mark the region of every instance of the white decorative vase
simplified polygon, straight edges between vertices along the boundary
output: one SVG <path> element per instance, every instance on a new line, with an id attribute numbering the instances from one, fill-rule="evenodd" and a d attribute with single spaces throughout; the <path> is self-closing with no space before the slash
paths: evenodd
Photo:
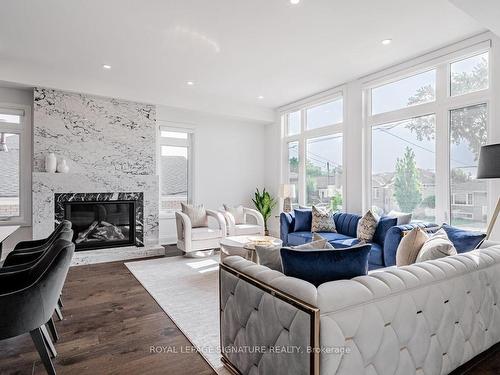
<path id="1" fill-rule="evenodd" d="M 68 173 L 69 171 L 69 167 L 65 159 L 62 159 L 57 165 L 57 172 L 60 173 Z"/>
<path id="2" fill-rule="evenodd" d="M 57 168 L 57 159 L 54 153 L 50 153 L 46 156 L 45 161 L 45 171 L 49 173 L 55 173 Z"/>

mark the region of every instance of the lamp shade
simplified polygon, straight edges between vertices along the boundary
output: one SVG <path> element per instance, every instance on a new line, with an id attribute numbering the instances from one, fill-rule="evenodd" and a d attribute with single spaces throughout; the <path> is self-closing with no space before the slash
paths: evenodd
<path id="1" fill-rule="evenodd" d="M 478 166 L 477 179 L 485 179 L 500 178 L 500 144 L 493 144 L 489 145 L 481 146 Z"/>
<path id="2" fill-rule="evenodd" d="M 293 184 L 282 184 L 280 187 L 280 197 L 285 198 L 295 198 L 296 192 L 295 185 Z"/>

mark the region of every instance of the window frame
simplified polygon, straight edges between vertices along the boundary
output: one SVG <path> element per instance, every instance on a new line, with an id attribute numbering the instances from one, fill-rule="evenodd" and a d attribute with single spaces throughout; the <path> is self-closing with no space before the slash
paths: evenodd
<path id="1" fill-rule="evenodd" d="M 288 144 L 297 140 L 299 149 L 299 165 L 297 193 L 297 201 L 299 206 L 307 206 L 306 178 L 307 140 L 327 136 L 338 135 L 342 135 L 342 164 L 343 168 L 342 183 L 342 194 L 345 210 L 346 194 L 347 190 L 346 185 L 346 171 L 344 167 L 346 158 L 345 136 L 344 129 L 346 122 L 347 113 L 346 86 L 340 86 L 320 95 L 297 102 L 282 109 L 279 115 L 281 119 L 281 173 L 280 184 L 287 184 L 289 180 L 288 171 Z M 342 99 L 342 122 L 324 126 L 313 129 L 307 129 L 307 110 L 339 99 Z M 298 134 L 288 135 L 288 113 L 300 111 L 301 124 L 300 125 L 300 130 Z"/>
<path id="2" fill-rule="evenodd" d="M 194 201 L 194 178 L 195 174 L 194 170 L 195 166 L 195 154 L 194 150 L 195 146 L 195 132 L 194 128 L 187 127 L 183 127 L 184 124 L 164 124 L 159 122 L 158 126 L 157 147 L 157 166 L 159 187 L 158 191 L 159 211 L 161 217 L 170 218 L 175 217 L 175 213 L 181 209 L 161 209 L 161 183 L 162 179 L 161 168 L 161 150 L 162 146 L 187 147 L 188 162 L 187 185 L 187 203 L 191 205 Z M 187 139 L 177 138 L 161 137 L 161 131 L 188 133 Z"/>
<path id="3" fill-rule="evenodd" d="M 363 125 L 364 151 L 363 160 L 364 164 L 363 173 L 363 211 L 372 208 L 372 128 L 375 126 L 432 114 L 436 115 L 436 131 L 435 135 L 436 151 L 436 191 L 436 222 L 450 222 L 452 209 L 450 150 L 451 111 L 479 104 L 486 104 L 488 117 L 487 130 L 489 143 L 492 137 L 492 100 L 493 92 L 492 88 L 494 80 L 493 75 L 493 51 L 490 39 L 482 42 L 451 52 L 403 69 L 394 69 L 392 73 L 382 74 L 378 77 L 362 83 L 363 101 Z M 397 110 L 371 115 L 371 90 L 382 85 L 400 80 L 436 68 L 436 92 L 434 101 L 415 105 Z M 488 88 L 451 97 L 451 64 L 480 54 L 488 52 Z M 490 201 L 492 186 L 489 180 L 487 186 L 488 202 L 491 209 Z"/>
<path id="4" fill-rule="evenodd" d="M 20 123 L 1 122 L 2 129 L 6 129 L 6 132 L 13 134 L 19 134 L 20 139 L 19 142 L 20 147 L 19 156 L 19 216 L 0 220 L 0 226 L 16 225 L 25 226 L 31 226 L 32 220 L 32 136 L 31 106 L 7 103 L 0 103 L 0 112 L 6 114 L 14 114 L 20 116 Z"/>

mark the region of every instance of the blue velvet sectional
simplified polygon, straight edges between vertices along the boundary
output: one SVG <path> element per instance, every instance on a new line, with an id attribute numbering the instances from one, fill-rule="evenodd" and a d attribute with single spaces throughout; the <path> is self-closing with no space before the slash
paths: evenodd
<path id="1" fill-rule="evenodd" d="M 395 265 L 397 248 L 402 237 L 403 232 L 418 226 L 424 228 L 437 227 L 437 224 L 425 223 L 414 223 L 406 225 L 396 226 L 397 219 L 383 217 L 380 221 L 372 243 L 369 255 L 369 269 L 371 270 Z M 297 246 L 311 241 L 313 234 L 311 230 L 312 214 L 311 210 L 303 209 L 287 213 L 283 212 L 280 216 L 280 236 L 284 246 Z M 323 232 L 317 233 L 325 238 L 336 248 L 343 248 L 350 247 L 359 243 L 357 236 L 357 227 L 361 216 L 353 214 L 336 212 L 334 215 L 334 220 L 336 225 L 337 233 Z M 297 212 L 297 218 L 294 216 Z"/>

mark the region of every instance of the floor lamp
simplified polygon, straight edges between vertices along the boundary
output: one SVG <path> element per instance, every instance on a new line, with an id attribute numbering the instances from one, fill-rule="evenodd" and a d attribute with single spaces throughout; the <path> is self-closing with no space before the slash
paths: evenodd
<path id="1" fill-rule="evenodd" d="M 478 166 L 477 179 L 491 179 L 500 178 L 500 144 L 493 144 L 487 145 L 481 147 Z M 492 232 L 495 225 L 497 219 L 500 213 L 500 199 L 499 197 L 496 207 L 494 211 L 487 229 L 485 240 L 488 240 Z"/>

